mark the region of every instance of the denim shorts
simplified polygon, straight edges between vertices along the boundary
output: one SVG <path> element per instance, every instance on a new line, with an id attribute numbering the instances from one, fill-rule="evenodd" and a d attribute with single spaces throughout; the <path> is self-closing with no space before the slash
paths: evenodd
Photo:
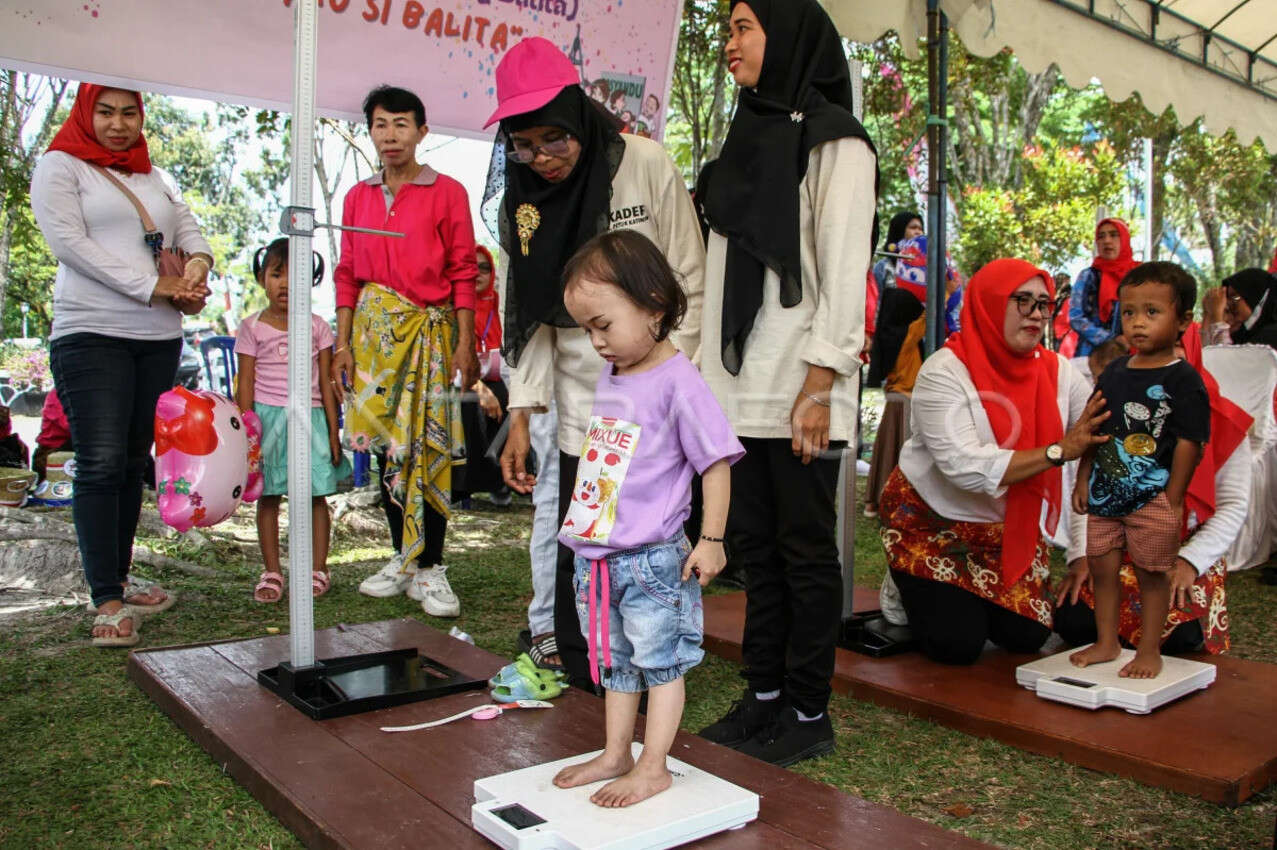
<path id="1" fill-rule="evenodd" d="M 681 581 L 682 570 L 692 546 L 681 532 L 677 537 L 661 543 L 614 553 L 605 558 L 609 577 L 609 634 L 611 663 L 608 667 L 600 644 L 598 655 L 602 686 L 613 691 L 633 693 L 676 680 L 702 660 L 703 610 L 700 585 L 695 577 Z M 574 581 L 576 606 L 583 633 L 589 641 L 589 592 L 600 593 L 590 586 L 591 560 L 579 555 L 574 558 Z M 602 627 L 602 611 L 597 612 L 599 631 Z"/>

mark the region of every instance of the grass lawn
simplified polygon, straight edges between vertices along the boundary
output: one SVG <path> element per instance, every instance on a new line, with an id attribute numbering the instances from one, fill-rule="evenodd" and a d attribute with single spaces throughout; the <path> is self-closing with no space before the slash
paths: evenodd
<path id="1" fill-rule="evenodd" d="M 94 649 L 88 643 L 90 618 L 79 609 L 60 608 L 0 620 L 0 845 L 6 848 L 295 848 L 301 844 L 167 719 L 125 676 L 125 652 Z M 1271 845 L 1277 796 L 1271 788 L 1234 810 L 1029 753 L 835 694 L 831 710 L 838 736 L 838 753 L 795 768 L 807 776 L 928 821 L 1002 846 L 1032 848 L 1253 848 Z M 526 546 L 532 512 L 525 499 L 504 510 L 481 501 L 455 518 L 449 537 L 450 578 L 464 605 L 458 621 L 431 621 L 408 599 L 372 600 L 356 593 L 357 583 L 389 556 L 388 543 L 339 536 L 331 559 L 334 589 L 315 604 L 316 627 L 417 615 L 444 631 L 454 622 L 486 649 L 510 656 L 531 594 Z M 287 632 L 287 605 L 260 606 L 249 599 L 259 563 L 248 509 L 211 533 L 212 546 L 196 552 L 165 540 L 144 540 L 153 548 L 218 569 L 217 579 L 154 571 L 148 574 L 179 594 L 176 607 L 143 623 L 144 647 L 263 635 L 270 626 Z M 1229 602 L 1235 656 L 1277 663 L 1277 588 L 1262 586 L 1255 571 L 1230 577 Z M 724 712 L 741 687 L 735 665 L 710 656 L 689 675 L 684 729 L 696 730 Z M 857 523 L 858 583 L 876 587 L 884 566 L 875 522 Z"/>

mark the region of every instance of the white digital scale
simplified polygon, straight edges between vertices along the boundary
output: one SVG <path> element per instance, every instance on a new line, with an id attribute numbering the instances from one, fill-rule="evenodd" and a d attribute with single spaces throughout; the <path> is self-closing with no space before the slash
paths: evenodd
<path id="1" fill-rule="evenodd" d="M 505 850 L 662 850 L 731 829 L 738 829 L 758 817 L 759 795 L 671 757 L 666 761 L 674 781 L 668 790 L 626 808 L 602 808 L 590 802 L 590 796 L 607 782 L 602 781 L 570 789 L 554 787 L 551 779 L 565 766 L 587 761 L 602 752 L 598 751 L 477 780 L 474 785 L 475 801 L 471 811 L 473 828 Z M 632 743 L 633 758 L 638 759 L 642 745 Z"/>
<path id="2" fill-rule="evenodd" d="M 1216 678 L 1216 667 L 1210 664 L 1164 655 L 1162 672 L 1153 679 L 1121 678 L 1117 672 L 1135 656 L 1134 649 L 1123 649 L 1116 660 L 1083 667 L 1074 666 L 1069 659 L 1075 648 L 1016 667 L 1017 684 L 1036 692 L 1039 697 L 1093 710 L 1107 706 L 1117 707 L 1133 714 L 1146 714 L 1197 690 L 1207 688 Z"/>

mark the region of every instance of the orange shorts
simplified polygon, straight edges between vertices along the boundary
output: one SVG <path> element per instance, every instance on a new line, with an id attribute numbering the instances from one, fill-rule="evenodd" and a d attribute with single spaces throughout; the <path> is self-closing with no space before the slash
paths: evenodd
<path id="1" fill-rule="evenodd" d="M 1097 557 L 1115 549 L 1126 550 L 1135 566 L 1147 571 L 1164 572 L 1171 570 L 1179 553 L 1180 543 L 1179 537 L 1181 518 L 1172 508 L 1164 490 L 1147 504 L 1130 514 L 1122 517 L 1087 516 L 1087 557 Z"/>

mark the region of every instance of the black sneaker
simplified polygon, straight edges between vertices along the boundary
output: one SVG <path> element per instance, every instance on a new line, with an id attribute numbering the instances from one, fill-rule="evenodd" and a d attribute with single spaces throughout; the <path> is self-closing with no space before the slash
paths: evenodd
<path id="1" fill-rule="evenodd" d="M 712 742 L 735 748 L 748 741 L 755 735 L 772 724 L 776 720 L 785 704 L 783 697 L 762 701 L 758 700 L 753 692 L 747 689 L 742 698 L 734 702 L 726 714 L 716 722 L 699 731 L 698 735 Z"/>
<path id="2" fill-rule="evenodd" d="M 827 711 L 819 718 L 809 721 L 801 721 L 795 708 L 786 706 L 773 723 L 736 749 L 740 752 L 781 767 L 787 767 L 800 761 L 833 752 L 835 748 L 835 743 L 831 720 Z"/>

